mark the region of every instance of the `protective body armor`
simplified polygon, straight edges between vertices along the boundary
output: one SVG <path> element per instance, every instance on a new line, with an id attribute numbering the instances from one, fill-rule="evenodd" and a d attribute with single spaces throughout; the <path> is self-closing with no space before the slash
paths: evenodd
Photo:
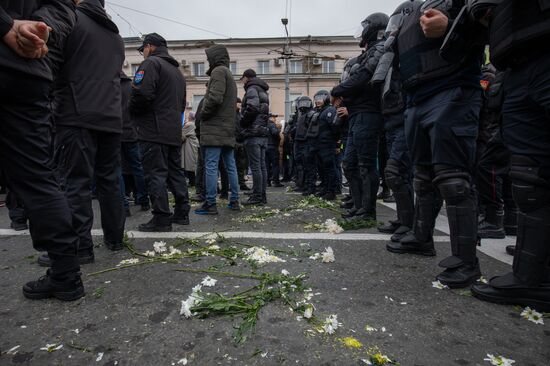
<path id="1" fill-rule="evenodd" d="M 309 126 L 309 122 L 312 117 L 315 113 L 314 109 L 309 111 L 305 113 L 304 113 L 299 116 L 296 125 L 295 141 L 305 141 L 307 138 Z"/>

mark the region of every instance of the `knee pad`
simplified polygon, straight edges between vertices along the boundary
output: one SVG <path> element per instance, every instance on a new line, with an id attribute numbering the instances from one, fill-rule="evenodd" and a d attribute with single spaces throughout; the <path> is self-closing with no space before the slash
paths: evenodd
<path id="1" fill-rule="evenodd" d="M 460 169 L 445 167 L 439 168 L 435 167 L 435 178 L 433 182 L 438 188 L 443 199 L 450 205 L 456 205 L 471 197 L 471 178 L 470 174 Z"/>
<path id="2" fill-rule="evenodd" d="M 399 164 L 397 161 L 390 159 L 387 163 L 386 168 L 384 172 L 387 186 L 394 191 L 399 191 L 402 186 L 406 183 L 402 175 Z"/>
<path id="3" fill-rule="evenodd" d="M 431 193 L 435 192 L 435 187 L 432 181 L 432 176 L 433 174 L 431 168 L 422 166 L 416 166 L 414 175 L 413 184 L 415 193 L 420 197 L 425 196 Z"/>
<path id="4" fill-rule="evenodd" d="M 540 176 L 540 168 L 536 161 L 524 156 L 518 156 L 516 155 L 512 157 L 510 176 L 512 183 L 512 191 L 513 197 L 519 209 L 523 212 L 531 212 L 546 206 L 550 205 L 550 181 Z"/>

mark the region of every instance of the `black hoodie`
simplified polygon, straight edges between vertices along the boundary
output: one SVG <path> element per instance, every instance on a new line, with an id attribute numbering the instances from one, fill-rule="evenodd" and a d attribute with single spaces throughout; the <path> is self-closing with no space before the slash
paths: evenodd
<path id="1" fill-rule="evenodd" d="M 137 127 L 138 140 L 174 146 L 181 146 L 182 142 L 181 135 L 182 126 L 181 119 L 182 114 L 185 110 L 186 98 L 186 83 L 177 61 L 168 54 L 168 48 L 159 45 L 154 52 L 142 62 L 134 78 L 132 94 L 130 102 L 130 110 Z"/>
<path id="2" fill-rule="evenodd" d="M 108 17 L 99 0 L 84 0 L 77 8 L 77 21 L 74 29 L 67 41 L 64 53 L 65 61 L 59 73 L 54 92 L 55 103 L 54 118 L 55 124 L 59 126 L 69 126 L 115 133 L 122 133 L 122 119 L 120 73 L 124 59 L 124 46 L 117 27 Z"/>
<path id="3" fill-rule="evenodd" d="M 60 56 L 67 38 L 73 28 L 75 21 L 74 5 L 72 0 L 0 0 L 0 68 L 14 70 L 30 75 L 51 81 L 54 79 L 54 70 L 61 60 Z M 48 55 L 41 59 L 27 59 L 20 57 L 14 52 L 1 40 L 7 32 L 11 29 L 14 19 L 21 20 L 35 20 L 42 21 L 52 28 L 49 39 L 47 44 L 49 49 Z"/>
<path id="4" fill-rule="evenodd" d="M 246 92 L 242 102 L 241 123 L 243 130 L 242 134 L 245 138 L 254 137 L 267 137 L 268 135 L 269 103 L 269 96 L 267 92 L 269 88 L 268 84 L 264 81 L 256 77 L 249 80 L 244 87 Z"/>

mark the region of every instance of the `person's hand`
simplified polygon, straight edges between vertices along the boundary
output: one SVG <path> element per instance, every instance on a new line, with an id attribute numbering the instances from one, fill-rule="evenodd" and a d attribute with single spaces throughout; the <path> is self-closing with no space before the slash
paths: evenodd
<path id="1" fill-rule="evenodd" d="M 420 18 L 420 24 L 422 28 L 424 35 L 428 38 L 439 38 L 444 36 L 447 30 L 449 24 L 449 20 L 447 16 L 439 10 L 433 9 L 428 9 Z"/>
<path id="2" fill-rule="evenodd" d="M 331 96 L 330 99 L 331 105 L 332 105 L 337 108 L 341 105 L 343 100 L 342 99 L 341 97 L 335 97 Z"/>
<path id="3" fill-rule="evenodd" d="M 339 107 L 337 110 L 337 115 L 340 117 L 347 117 L 349 113 L 346 107 Z"/>
<path id="4" fill-rule="evenodd" d="M 8 33 L 3 37 L 3 41 L 16 53 L 20 56 L 26 58 L 42 58 L 47 54 L 48 50 L 46 43 L 49 37 L 50 28 L 44 23 L 32 21 L 20 20 L 14 20 L 14 24 Z"/>

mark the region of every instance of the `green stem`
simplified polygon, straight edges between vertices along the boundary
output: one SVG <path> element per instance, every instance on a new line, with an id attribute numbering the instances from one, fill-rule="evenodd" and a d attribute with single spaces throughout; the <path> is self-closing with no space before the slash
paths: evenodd
<path id="1" fill-rule="evenodd" d="M 205 269 L 204 269 L 203 269 L 181 268 L 183 269 L 176 269 L 176 271 L 182 272 L 199 273 L 203 273 L 216 274 L 222 276 L 228 277 L 243 278 L 259 280 L 262 280 L 264 277 L 260 275 L 247 275 L 229 272 L 224 272 L 215 270 Z"/>

